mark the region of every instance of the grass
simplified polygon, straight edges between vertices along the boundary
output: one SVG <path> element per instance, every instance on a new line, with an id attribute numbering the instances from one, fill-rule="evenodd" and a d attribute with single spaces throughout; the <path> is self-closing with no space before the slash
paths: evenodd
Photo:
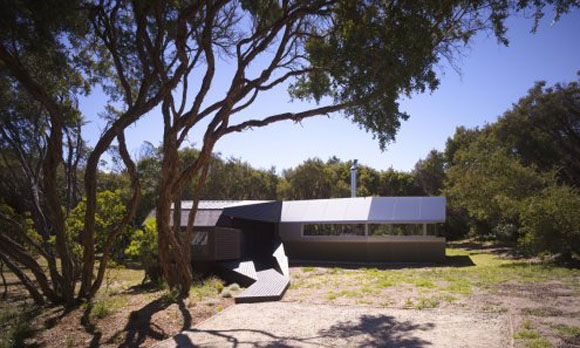
<path id="1" fill-rule="evenodd" d="M 84 308 L 89 311 L 90 318 L 102 319 L 114 313 L 118 309 L 126 305 L 128 301 L 128 296 L 115 296 L 113 297 L 108 297 L 93 301 L 84 305 Z"/>
<path id="2" fill-rule="evenodd" d="M 539 317 L 544 317 L 557 316 L 561 314 L 559 311 L 555 311 L 553 308 L 545 307 L 538 307 L 536 308 L 526 308 L 522 309 L 522 314 L 527 315 Z"/>
<path id="3" fill-rule="evenodd" d="M 5 310 L 0 313 L 0 348 L 23 347 L 25 339 L 32 336 L 34 331 L 31 325 L 29 315 L 22 310 L 17 308 L 14 308 Z"/>
<path id="4" fill-rule="evenodd" d="M 431 280 L 427 279 L 421 279 L 413 282 L 414 285 L 418 287 L 431 288 L 436 288 L 437 286 Z"/>
<path id="5" fill-rule="evenodd" d="M 552 347 L 552 344 L 537 331 L 532 328 L 532 324 L 530 320 L 526 319 L 522 323 L 522 329 L 514 334 L 514 338 L 520 340 L 526 348 L 547 348 Z"/>
<path id="6" fill-rule="evenodd" d="M 210 277 L 199 281 L 194 284 L 190 290 L 189 298 L 193 301 L 198 300 L 202 300 L 205 298 L 214 297 L 221 292 L 224 288 L 224 282 L 220 278 L 214 277 Z"/>
<path id="7" fill-rule="evenodd" d="M 433 297 L 431 298 L 419 297 L 421 298 L 417 298 L 414 307 L 415 308 L 419 310 L 431 308 L 435 308 L 439 306 L 440 302 L 438 299 Z"/>
<path id="8" fill-rule="evenodd" d="M 474 265 L 463 267 L 439 267 L 388 269 L 383 270 L 375 268 L 350 269 L 332 268 L 325 272 L 317 273 L 298 279 L 292 283 L 292 289 L 313 289 L 338 286 L 349 291 L 356 291 L 361 292 L 363 296 L 378 296 L 389 288 L 395 288 L 399 287 L 415 289 L 425 294 L 435 293 L 441 298 L 448 296 L 453 299 L 444 302 L 454 302 L 457 296 L 468 296 L 480 291 L 493 290 L 499 284 L 510 282 L 524 283 L 533 282 L 544 282 L 553 280 L 577 284 L 577 278 L 580 274 L 578 270 L 564 268 L 545 264 L 524 262 L 503 257 L 495 253 L 483 250 L 469 250 L 457 248 L 447 248 L 446 253 L 449 258 L 460 257 L 468 257 Z M 312 273 L 316 267 L 301 267 L 301 273 Z M 336 297 L 343 296 L 336 293 Z"/>
<path id="9" fill-rule="evenodd" d="M 548 348 L 553 346 L 549 341 L 544 338 L 540 338 L 536 339 L 530 340 L 524 342 L 525 347 L 528 348 Z"/>
<path id="10" fill-rule="evenodd" d="M 508 312 L 509 311 L 508 308 L 507 308 L 500 306 L 490 305 L 486 305 L 482 307 L 482 311 L 486 313 L 492 313 L 503 314 Z"/>
<path id="11" fill-rule="evenodd" d="M 519 339 L 526 340 L 533 339 L 537 339 L 541 338 L 541 334 L 538 332 L 534 330 L 530 329 L 523 329 L 514 334 L 514 338 Z"/>
<path id="12" fill-rule="evenodd" d="M 576 326 L 558 325 L 556 325 L 555 328 L 558 333 L 563 336 L 575 336 L 580 335 L 580 327 Z"/>

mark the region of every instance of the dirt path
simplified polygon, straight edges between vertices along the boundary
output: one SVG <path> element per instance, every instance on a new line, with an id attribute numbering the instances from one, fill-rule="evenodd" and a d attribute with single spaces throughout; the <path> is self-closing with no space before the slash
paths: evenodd
<path id="1" fill-rule="evenodd" d="M 506 315 L 486 313 L 476 314 L 464 312 L 453 312 L 436 309 L 423 311 L 355 306 L 339 306 L 304 304 L 284 302 L 270 302 L 257 304 L 244 304 L 236 305 L 200 324 L 155 346 L 159 348 L 180 347 L 361 347 L 479 347 L 489 348 L 510 346 L 509 322 Z"/>

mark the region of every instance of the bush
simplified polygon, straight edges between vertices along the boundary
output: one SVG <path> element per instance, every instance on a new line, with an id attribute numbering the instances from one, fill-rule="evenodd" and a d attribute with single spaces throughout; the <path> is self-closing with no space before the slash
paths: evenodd
<path id="1" fill-rule="evenodd" d="M 28 314 L 16 309 L 9 309 L 0 314 L 0 348 L 19 347 L 24 346 L 24 340 L 27 338 L 32 336 L 33 330 L 30 319 Z"/>
<path id="2" fill-rule="evenodd" d="M 512 242 L 516 240 L 518 235 L 518 228 L 515 224 L 507 223 L 503 223 L 505 224 L 500 224 L 493 228 L 493 233 L 496 240 L 501 241 L 506 241 Z"/>
<path id="3" fill-rule="evenodd" d="M 575 190 L 567 186 L 557 186 L 553 185 L 545 189 L 539 194 L 528 199 L 521 212 L 521 237 L 518 243 L 530 254 L 538 254 L 545 252 L 556 254 L 566 260 L 570 260 L 578 255 L 580 248 L 580 206 L 580 194 Z"/>
<path id="4" fill-rule="evenodd" d="M 162 271 L 158 257 L 157 235 L 156 218 L 151 218 L 146 220 L 143 228 L 136 231 L 129 245 L 124 251 L 125 255 L 138 261 L 145 271 L 147 278 L 154 283 L 160 283 L 162 278 Z"/>

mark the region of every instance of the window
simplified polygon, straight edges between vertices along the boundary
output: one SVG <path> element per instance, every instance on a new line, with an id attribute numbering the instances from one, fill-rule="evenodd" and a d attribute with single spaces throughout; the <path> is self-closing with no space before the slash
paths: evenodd
<path id="1" fill-rule="evenodd" d="M 439 224 L 427 224 L 427 235 L 439 236 Z"/>
<path id="2" fill-rule="evenodd" d="M 303 224 L 303 235 L 306 236 L 365 236 L 365 224 Z"/>
<path id="3" fill-rule="evenodd" d="M 192 245 L 197 246 L 202 246 L 207 245 L 208 241 L 208 232 L 206 231 L 195 231 L 193 235 Z"/>
<path id="4" fill-rule="evenodd" d="M 423 224 L 369 224 L 368 230 L 369 236 L 384 236 L 389 235 L 400 236 L 423 235 Z"/>

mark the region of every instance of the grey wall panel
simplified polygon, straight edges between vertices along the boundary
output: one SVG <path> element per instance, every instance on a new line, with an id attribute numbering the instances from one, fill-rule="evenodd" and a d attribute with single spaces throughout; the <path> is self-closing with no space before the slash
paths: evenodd
<path id="1" fill-rule="evenodd" d="M 241 256 L 241 231 L 237 229 L 226 228 L 216 227 L 214 231 L 215 235 L 214 246 L 215 244 L 215 249 L 214 260 L 230 260 L 239 259 Z"/>
<path id="2" fill-rule="evenodd" d="M 301 235 L 301 223 L 280 223 L 278 226 L 279 235 L 282 241 L 284 242 L 288 241 L 299 240 L 302 238 Z"/>
<path id="3" fill-rule="evenodd" d="M 284 243 L 287 255 L 291 262 L 295 260 L 363 262 L 441 262 L 445 260 L 445 241 L 444 239 L 436 241 L 398 242 L 394 241 L 377 242 L 377 241 L 370 242 L 317 241 L 288 241 Z"/>

